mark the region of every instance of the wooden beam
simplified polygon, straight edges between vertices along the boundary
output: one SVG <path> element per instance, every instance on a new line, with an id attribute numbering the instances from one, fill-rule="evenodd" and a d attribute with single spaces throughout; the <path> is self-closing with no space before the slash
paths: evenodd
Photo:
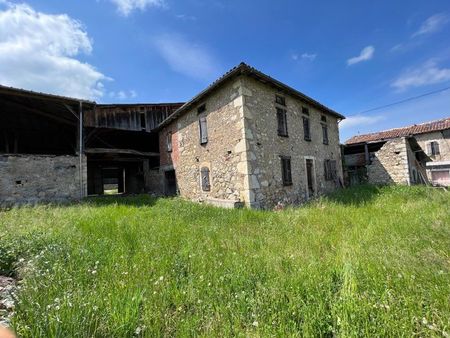
<path id="1" fill-rule="evenodd" d="M 76 122 L 71 120 L 60 117 L 54 114 L 47 113 L 30 107 L 23 104 L 18 103 L 10 101 L 5 99 L 6 104 L 12 107 L 12 108 L 19 109 L 26 113 L 30 113 L 42 116 L 67 125 L 76 126 Z"/>
<path id="2" fill-rule="evenodd" d="M 84 153 L 91 154 L 122 154 L 133 155 L 149 157 L 159 157 L 160 155 L 159 153 L 151 152 L 144 152 L 131 149 L 123 149 L 101 148 L 86 148 Z"/>

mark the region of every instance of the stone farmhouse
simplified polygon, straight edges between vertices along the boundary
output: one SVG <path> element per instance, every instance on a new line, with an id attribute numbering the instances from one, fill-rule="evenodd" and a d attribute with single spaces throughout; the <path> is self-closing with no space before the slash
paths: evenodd
<path id="1" fill-rule="evenodd" d="M 0 86 L 0 205 L 73 200 L 87 196 L 108 193 L 135 193 L 148 192 L 160 195 L 179 195 L 188 199 L 228 207 L 244 206 L 256 208 L 271 208 L 279 203 L 296 204 L 342 186 L 343 178 L 338 123 L 345 117 L 302 93 L 242 63 L 224 75 L 187 103 L 141 104 L 98 104 L 94 102 Z"/>
<path id="2" fill-rule="evenodd" d="M 389 184 L 393 183 L 410 185 L 415 184 L 431 184 L 437 186 L 450 186 L 450 117 L 420 124 L 352 137 L 345 143 L 344 152 L 345 174 L 347 183 L 351 185 L 366 182 L 373 184 Z"/>

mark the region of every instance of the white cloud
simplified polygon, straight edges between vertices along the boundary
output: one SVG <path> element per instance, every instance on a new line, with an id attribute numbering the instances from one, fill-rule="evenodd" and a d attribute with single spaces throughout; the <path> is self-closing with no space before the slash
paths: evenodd
<path id="1" fill-rule="evenodd" d="M 411 87 L 418 87 L 422 86 L 450 81 L 450 68 L 439 68 L 435 60 L 431 59 L 424 63 L 422 66 L 408 69 L 404 72 L 396 79 L 391 83 L 391 86 L 401 91 Z"/>
<path id="2" fill-rule="evenodd" d="M 92 50 L 92 42 L 81 23 L 64 14 L 58 15 L 51 15 L 39 12 L 25 4 L 14 4 L 7 2 L 3 2 L 6 6 L 4 10 L 0 10 L 0 83 L 5 85 L 51 93 L 76 97 L 94 99 L 102 96 L 104 91 L 102 82 L 109 79 L 90 64 L 79 61 L 75 57 L 82 53 L 90 54 Z"/>
<path id="3" fill-rule="evenodd" d="M 130 15 L 133 11 L 137 10 L 144 11 L 150 7 L 165 7 L 166 5 L 165 0 L 109 0 L 116 5 L 118 11 L 121 15 L 126 16 Z"/>
<path id="4" fill-rule="evenodd" d="M 411 37 L 415 37 L 433 33 L 438 31 L 450 21 L 450 17 L 448 14 L 444 13 L 439 13 L 430 17 L 424 21 L 418 31 L 415 32 Z"/>
<path id="5" fill-rule="evenodd" d="M 340 122 L 339 127 L 341 129 L 347 129 L 366 126 L 372 125 L 386 118 L 382 115 L 367 116 L 359 115 L 353 115 L 355 116 L 350 116 Z"/>
<path id="6" fill-rule="evenodd" d="M 301 58 L 301 59 L 310 61 L 314 61 L 316 59 L 317 55 L 316 53 L 308 53 L 306 52 L 300 55 L 296 53 L 295 53 L 291 55 L 292 60 L 297 61 Z"/>
<path id="7" fill-rule="evenodd" d="M 117 92 L 113 91 L 110 91 L 108 95 L 111 98 L 123 101 L 123 100 L 132 99 L 137 97 L 137 92 L 134 90 L 124 91 L 126 90 L 121 90 Z"/>
<path id="8" fill-rule="evenodd" d="M 209 80 L 214 77 L 219 73 L 219 68 L 218 63 L 208 48 L 195 43 L 180 35 L 174 34 L 165 34 L 158 37 L 154 40 L 155 47 L 163 58 L 174 71 L 181 73 L 190 77 L 205 80 Z"/>
<path id="9" fill-rule="evenodd" d="M 176 17 L 176 18 L 181 20 L 188 21 L 196 21 L 198 17 L 184 14 L 179 14 L 174 16 Z"/>
<path id="10" fill-rule="evenodd" d="M 347 64 L 350 65 L 352 65 L 360 62 L 367 61 L 373 58 L 374 52 L 375 52 L 375 48 L 372 46 L 367 46 L 361 51 L 359 56 L 353 57 L 347 60 Z"/>
<path id="11" fill-rule="evenodd" d="M 318 54 L 312 53 L 304 53 L 301 55 L 302 59 L 305 59 L 310 61 L 314 61 L 316 59 L 317 55 Z"/>

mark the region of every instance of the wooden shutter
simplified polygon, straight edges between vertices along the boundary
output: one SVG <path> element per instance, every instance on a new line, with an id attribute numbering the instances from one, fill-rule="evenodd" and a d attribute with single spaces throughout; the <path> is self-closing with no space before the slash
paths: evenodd
<path id="1" fill-rule="evenodd" d="M 201 170 L 201 186 L 203 191 L 210 191 L 211 186 L 210 183 L 210 172 L 208 167 L 202 167 Z"/>
<path id="2" fill-rule="evenodd" d="M 432 155 L 432 142 L 428 142 L 430 143 L 427 143 L 427 155 Z"/>
<path id="3" fill-rule="evenodd" d="M 328 130 L 327 125 L 322 125 L 323 139 L 323 144 L 327 144 L 326 145 L 329 143 L 328 136 Z"/>
<path id="4" fill-rule="evenodd" d="M 330 165 L 330 171 L 331 175 L 330 179 L 335 179 L 337 176 L 337 168 L 336 164 L 337 164 L 336 160 L 331 160 L 329 161 Z"/>
<path id="5" fill-rule="evenodd" d="M 291 165 L 291 161 L 289 157 L 282 157 L 281 159 L 282 179 L 283 185 L 288 186 L 288 185 L 292 185 L 292 180 Z"/>
<path id="6" fill-rule="evenodd" d="M 325 180 L 329 180 L 329 160 L 325 160 L 324 163 L 324 174 Z"/>
<path id="7" fill-rule="evenodd" d="M 434 143 L 433 141 L 434 147 L 434 153 L 432 154 L 437 155 L 439 155 L 440 154 L 439 143 L 435 141 Z"/>
<path id="8" fill-rule="evenodd" d="M 309 141 L 310 139 L 311 141 L 310 128 L 309 119 L 307 117 L 303 117 L 303 123 L 304 135 L 304 139 Z"/>
<path id="9" fill-rule="evenodd" d="M 277 117 L 278 131 L 278 135 L 282 136 L 286 136 L 288 135 L 287 130 L 287 125 L 286 110 L 281 109 L 277 108 Z"/>
<path id="10" fill-rule="evenodd" d="M 202 117 L 199 119 L 200 135 L 200 144 L 204 144 L 208 142 L 207 128 L 207 124 L 206 117 Z"/>

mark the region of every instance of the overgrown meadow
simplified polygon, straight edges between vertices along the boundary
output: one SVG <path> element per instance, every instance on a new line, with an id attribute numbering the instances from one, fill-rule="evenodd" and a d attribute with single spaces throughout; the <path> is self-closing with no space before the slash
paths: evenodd
<path id="1" fill-rule="evenodd" d="M 109 197 L 89 200 L 77 205 L 24 207 L 0 212 L 0 274 L 16 276 L 20 281 L 12 328 L 22 337 L 242 336 L 340 336 L 345 337 L 450 336 L 450 193 L 424 187 L 372 187 L 368 186 L 344 191 L 303 206 L 277 212 L 246 210 L 227 210 L 199 205 L 178 199 L 154 199 L 146 196 L 119 198 Z"/>

